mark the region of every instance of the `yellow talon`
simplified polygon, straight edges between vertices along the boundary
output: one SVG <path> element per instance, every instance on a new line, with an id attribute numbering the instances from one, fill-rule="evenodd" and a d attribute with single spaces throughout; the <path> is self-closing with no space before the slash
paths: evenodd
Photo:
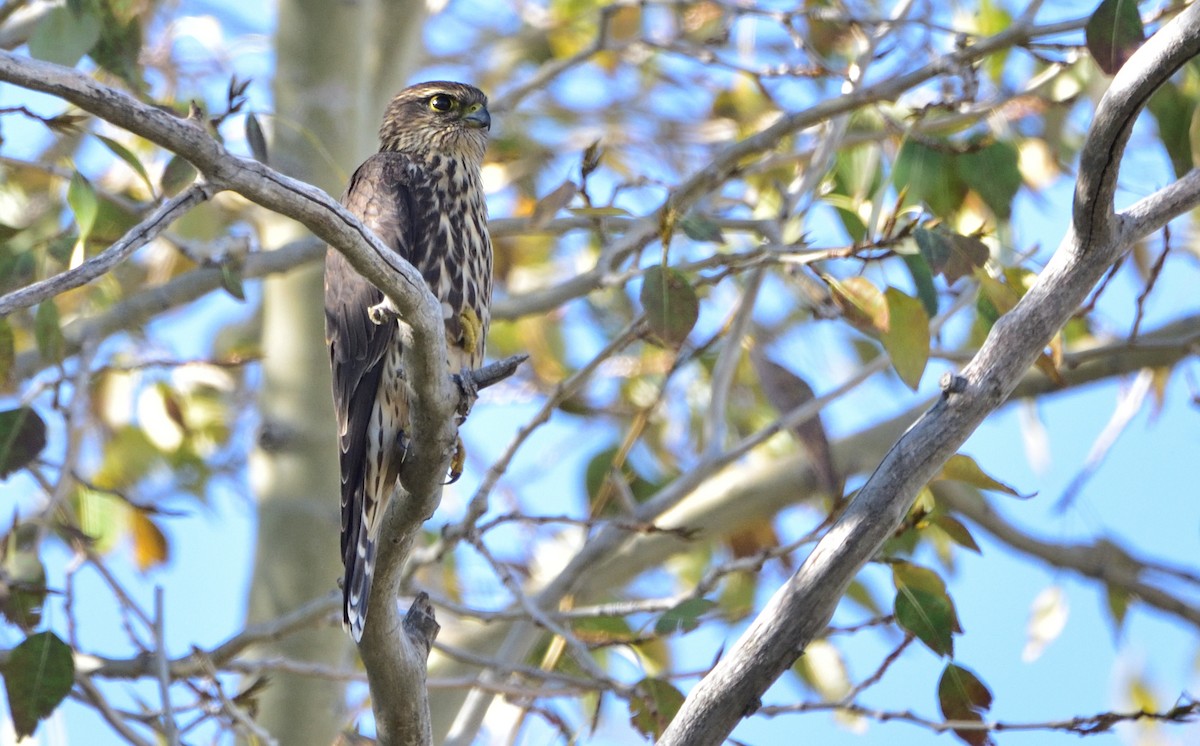
<path id="1" fill-rule="evenodd" d="M 460 436 L 456 436 L 455 444 L 450 466 L 447 485 L 455 483 L 461 476 L 463 472 L 465 463 L 465 448 L 462 440 Z"/>
<path id="2" fill-rule="evenodd" d="M 482 321 L 472 308 L 465 308 L 458 317 L 462 331 L 463 349 L 473 353 L 479 349 L 483 332 Z"/>

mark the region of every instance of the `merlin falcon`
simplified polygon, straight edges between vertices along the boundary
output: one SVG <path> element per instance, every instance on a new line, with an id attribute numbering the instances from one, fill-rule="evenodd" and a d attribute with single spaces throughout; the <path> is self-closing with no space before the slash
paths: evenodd
<path id="1" fill-rule="evenodd" d="M 401 91 L 389 104 L 380 131 L 380 150 L 356 170 L 341 202 L 390 248 L 418 270 L 442 307 L 448 353 L 448 372 L 479 368 L 484 356 L 484 343 L 490 316 L 492 253 L 480 172 L 491 122 L 484 93 L 470 85 L 442 81 L 417 84 Z M 344 566 L 344 624 L 358 642 L 365 624 L 380 527 L 406 451 L 421 445 L 408 442 L 410 389 L 403 369 L 401 321 L 382 292 L 352 268 L 342 254 L 330 247 L 326 257 L 325 292 L 326 336 L 330 351 L 334 401 L 340 448 L 341 494 L 341 548 Z"/>

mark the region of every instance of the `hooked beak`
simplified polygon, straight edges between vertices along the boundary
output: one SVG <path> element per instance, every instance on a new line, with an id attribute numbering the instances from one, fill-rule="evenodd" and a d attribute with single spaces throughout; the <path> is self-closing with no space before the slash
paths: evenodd
<path id="1" fill-rule="evenodd" d="M 481 106 L 463 118 L 464 123 L 469 127 L 473 128 L 490 130 L 491 119 L 489 111 L 485 107 Z"/>

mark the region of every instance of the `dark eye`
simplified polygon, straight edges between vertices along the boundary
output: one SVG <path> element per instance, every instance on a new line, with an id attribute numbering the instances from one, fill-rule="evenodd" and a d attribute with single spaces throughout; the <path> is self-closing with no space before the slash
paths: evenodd
<path id="1" fill-rule="evenodd" d="M 440 112 L 446 112 L 452 110 L 454 101 L 452 97 L 446 94 L 436 94 L 429 99 L 429 105 L 432 110 Z"/>

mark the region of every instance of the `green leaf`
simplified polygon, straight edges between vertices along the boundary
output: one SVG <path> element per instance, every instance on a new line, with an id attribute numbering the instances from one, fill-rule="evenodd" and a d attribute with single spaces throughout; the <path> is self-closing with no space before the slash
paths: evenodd
<path id="1" fill-rule="evenodd" d="M 1129 591 L 1119 586 L 1108 584 L 1106 588 L 1106 603 L 1113 629 L 1114 637 L 1119 637 L 1123 630 L 1125 621 L 1132 597 Z"/>
<path id="2" fill-rule="evenodd" d="M 169 197 L 175 196 L 181 192 L 195 180 L 197 172 L 194 166 L 181 156 L 174 155 L 164 169 L 161 180 L 162 192 Z"/>
<path id="3" fill-rule="evenodd" d="M 99 207 L 97 195 L 87 179 L 76 171 L 72 176 L 67 193 L 67 200 L 74 213 L 79 232 L 78 244 L 82 245 L 86 243 L 94 226 Z"/>
<path id="4" fill-rule="evenodd" d="M 691 598 L 680 603 L 661 615 L 655 625 L 655 633 L 664 636 L 678 632 L 686 633 L 694 630 L 700 626 L 699 618 L 717 605 L 716 602 L 703 598 Z"/>
<path id="5" fill-rule="evenodd" d="M 680 220 L 677 224 L 690 239 L 697 241 L 723 243 L 724 237 L 719 225 L 707 217 L 696 213 L 691 213 Z"/>
<path id="6" fill-rule="evenodd" d="M 989 248 L 979 239 L 955 233 L 939 228 L 931 229 L 915 228 L 914 237 L 921 255 L 924 257 L 933 273 L 943 275 L 947 283 L 951 284 L 961 277 L 971 275 L 977 267 L 983 267 L 990 256 Z"/>
<path id="7" fill-rule="evenodd" d="M 942 656 L 953 655 L 952 621 L 954 617 L 954 609 L 949 597 L 944 594 L 935 594 L 921 589 L 904 587 L 898 591 L 895 599 L 894 612 L 897 622 L 900 626 L 914 635 L 935 653 Z"/>
<path id="8" fill-rule="evenodd" d="M 1001 492 L 1017 497 L 1028 498 L 1034 495 L 1023 495 L 1012 487 L 995 479 L 982 470 L 974 459 L 964 454 L 956 454 L 948 459 L 937 479 L 942 479 L 962 482 L 986 490 Z"/>
<path id="9" fill-rule="evenodd" d="M 699 299 L 691 285 L 683 275 L 673 268 L 656 265 L 645 270 L 640 298 L 652 336 L 664 346 L 680 348 L 687 339 L 698 318 L 699 310 Z"/>
<path id="10" fill-rule="evenodd" d="M 946 591 L 944 582 L 934 571 L 906 562 L 892 562 L 893 581 L 897 591 L 894 603 L 894 612 L 898 625 L 913 634 L 938 655 L 953 655 L 953 634 L 962 632 L 953 603 Z"/>
<path id="11" fill-rule="evenodd" d="M 1103 0 L 1088 21 L 1085 28 L 1086 46 L 1102 71 L 1113 76 L 1145 40 L 1145 32 L 1138 9 L 1136 0 Z"/>
<path id="12" fill-rule="evenodd" d="M 572 620 L 571 625 L 572 632 L 582 641 L 590 645 L 605 645 L 620 642 L 629 642 L 640 636 L 635 634 L 625 618 L 617 616 L 598 616 L 596 617 L 584 617 Z"/>
<path id="13" fill-rule="evenodd" d="M 132 168 L 142 180 L 152 194 L 155 192 L 153 184 L 147 171 L 138 157 L 121 143 L 111 138 L 97 134 L 96 137 L 115 155 Z"/>
<path id="14" fill-rule="evenodd" d="M 921 302 L 895 288 L 888 288 L 884 294 L 888 311 L 888 327 L 881 340 L 901 380 L 913 390 L 917 389 L 928 360 L 930 347 L 929 318 Z"/>
<path id="15" fill-rule="evenodd" d="M 255 159 L 264 164 L 268 164 L 269 160 L 268 155 L 268 148 L 266 138 L 255 114 L 251 112 L 246 115 L 245 122 L 245 134 L 252 153 Z"/>
<path id="16" fill-rule="evenodd" d="M 908 197 L 926 205 L 935 216 L 946 218 L 953 216 L 961 205 L 966 193 L 966 186 L 962 181 L 955 166 L 953 154 L 909 138 L 902 145 L 893 168 L 893 182 L 897 190 L 906 190 Z"/>
<path id="17" fill-rule="evenodd" d="M 6 317 L 0 317 L 0 388 L 10 380 L 15 359 L 15 336 L 11 325 Z"/>
<path id="18" fill-rule="evenodd" d="M 13 409 L 0 411 L 0 479 L 7 478 L 9 474 L 24 467 L 39 455 L 46 445 L 46 430 L 45 423 L 35 410 L 29 407 L 20 407 Z"/>
<path id="19" fill-rule="evenodd" d="M 221 274 L 221 284 L 223 288 L 239 301 L 245 301 L 245 296 L 243 280 L 243 271 L 242 262 L 229 259 L 222 262 L 220 266 Z"/>
<path id="20" fill-rule="evenodd" d="M 18 739 L 32 735 L 39 721 L 48 717 L 71 691 L 74 678 L 74 664 L 71 649 L 52 632 L 42 632 L 30 636 L 13 650 L 4 668 L 4 680 L 11 714 Z"/>
<path id="21" fill-rule="evenodd" d="M 43 16 L 30 37 L 28 43 L 29 52 L 32 57 L 68 67 L 74 67 L 84 55 L 91 51 L 101 37 L 102 25 L 99 19 L 85 8 L 77 12 L 65 6 L 58 6 L 52 8 Z"/>
<path id="22" fill-rule="evenodd" d="M 3 579 L 0 587 L 8 592 L 0 592 L 0 615 L 26 632 L 40 626 L 45 598 L 48 593 L 46 585 L 46 573 L 38 552 L 41 529 L 34 523 L 17 524 L 15 517 L 10 533 L 0 541 L 3 565 L 0 575 Z"/>
<path id="23" fill-rule="evenodd" d="M 584 483 L 591 509 L 598 515 L 606 516 L 619 514 L 618 503 L 613 503 L 610 497 L 604 506 L 597 503 L 607 480 L 615 478 L 623 479 L 634 498 L 639 501 L 645 500 L 657 490 L 658 486 L 644 477 L 626 460 L 619 471 L 613 469 L 613 463 L 618 453 L 618 447 L 614 445 L 600 451 L 589 460 L 584 472 Z"/>
<path id="24" fill-rule="evenodd" d="M 990 710 L 993 699 L 993 695 L 985 684 L 970 670 L 950 662 L 945 668 L 938 682 L 938 701 L 944 718 L 949 721 L 983 722 L 983 714 Z M 973 746 L 985 746 L 993 742 L 987 730 L 956 729 L 954 734 L 961 740 Z"/>
<path id="25" fill-rule="evenodd" d="M 1147 108 L 1156 121 L 1160 138 L 1170 159 L 1177 178 L 1182 176 L 1192 169 L 1194 160 L 1192 150 L 1190 129 L 1196 110 L 1196 103 L 1195 99 L 1183 93 L 1179 86 L 1168 80 L 1150 98 Z"/>
<path id="26" fill-rule="evenodd" d="M 102 29 L 100 40 L 89 53 L 92 59 L 103 68 L 122 79 L 135 91 L 144 91 L 146 87 L 139 61 L 139 54 L 143 46 L 142 31 L 138 14 L 142 9 L 139 3 L 125 2 L 102 2 L 100 6 Z"/>
<path id="27" fill-rule="evenodd" d="M 1013 199 L 1023 183 L 1018 163 L 1019 155 L 1017 148 L 1009 141 L 994 141 L 983 148 L 963 154 L 957 158 L 958 171 L 964 182 L 979 195 L 997 217 L 1005 221 L 1011 216 Z"/>
<path id="28" fill-rule="evenodd" d="M 665 730 L 683 703 L 684 697 L 672 684 L 665 680 L 653 678 L 645 678 L 636 685 L 636 695 L 630 698 L 631 724 L 646 737 L 657 739 Z"/>
<path id="29" fill-rule="evenodd" d="M 48 362 L 58 362 L 62 360 L 65 350 L 65 340 L 61 332 L 60 321 L 57 307 L 53 299 L 48 299 L 40 303 L 35 314 L 35 336 L 38 349 L 43 359 Z"/>
<path id="30" fill-rule="evenodd" d="M 917 294 L 928 316 L 932 318 L 938 313 L 938 296 L 933 281 L 933 274 L 929 263 L 922 254 L 903 254 L 902 257 L 913 281 Z"/>

